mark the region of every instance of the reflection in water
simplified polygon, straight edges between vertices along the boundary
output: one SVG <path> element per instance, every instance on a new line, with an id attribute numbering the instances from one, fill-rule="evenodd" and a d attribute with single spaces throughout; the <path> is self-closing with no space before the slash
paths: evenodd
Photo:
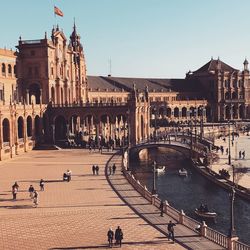
<path id="1" fill-rule="evenodd" d="M 143 185 L 147 186 L 149 190 L 152 190 L 152 179 L 153 175 L 152 170 L 152 162 L 155 160 L 158 166 L 166 165 L 166 172 L 157 175 L 156 181 L 157 191 L 161 199 L 167 200 L 171 205 L 179 210 L 183 209 L 187 215 L 199 221 L 202 221 L 193 211 L 202 203 L 207 204 L 210 211 L 214 211 L 218 214 L 217 217 L 216 222 L 210 220 L 206 221 L 209 226 L 227 235 L 230 228 L 230 200 L 228 192 L 209 181 L 194 170 L 188 160 L 183 158 L 182 154 L 171 149 L 163 148 L 152 148 L 147 153 L 146 157 L 136 162 L 131 162 L 130 165 L 137 179 L 139 179 Z M 235 203 L 235 223 L 237 236 L 239 237 L 240 241 L 250 244 L 250 239 L 249 235 L 250 229 L 250 203 L 236 196 Z M 178 170 L 183 167 L 188 170 L 188 177 L 179 177 Z"/>

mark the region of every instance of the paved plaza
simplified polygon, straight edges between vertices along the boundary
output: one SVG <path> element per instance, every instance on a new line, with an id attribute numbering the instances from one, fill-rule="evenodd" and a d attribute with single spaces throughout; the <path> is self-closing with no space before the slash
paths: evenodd
<path id="1" fill-rule="evenodd" d="M 24 249 L 107 249 L 107 230 L 111 227 L 115 229 L 118 225 L 124 230 L 124 244 L 121 249 L 183 249 L 180 245 L 170 243 L 162 233 L 142 219 L 121 200 L 109 185 L 104 174 L 104 165 L 111 156 L 111 154 L 90 153 L 86 150 L 66 150 L 34 151 L 20 155 L 11 160 L 1 162 L 0 189 L 0 249 Z M 29 185 L 33 184 L 39 191 L 39 181 L 42 177 L 45 181 L 45 192 L 39 192 L 39 206 L 34 208 L 28 192 Z M 20 186 L 16 201 L 12 201 L 11 186 L 17 180 Z M 62 175 L 68 168 L 72 171 L 72 182 L 62 182 Z M 92 164 L 97 164 L 101 167 L 99 176 L 93 176 L 91 170 Z"/>
<path id="2" fill-rule="evenodd" d="M 236 171 L 235 176 L 235 182 L 242 186 L 247 188 L 250 189 L 250 136 L 240 134 L 240 137 L 236 137 L 235 136 L 233 146 L 231 142 L 230 144 L 231 154 L 231 164 L 235 166 Z M 217 171 L 215 172 L 219 173 L 219 170 L 223 169 L 223 168 L 229 171 L 230 175 L 230 180 L 233 180 L 232 167 L 228 165 L 228 154 L 226 153 L 226 149 L 229 148 L 229 144 L 228 137 L 227 138 L 226 136 L 225 141 L 222 139 L 218 139 L 215 141 L 215 145 L 224 147 L 224 153 L 222 154 L 220 150 L 218 151 L 219 159 L 216 163 L 211 166 L 212 170 Z M 239 159 L 239 151 L 243 152 L 244 150 L 246 155 L 244 159 Z M 239 168 L 243 170 L 244 171 L 238 171 Z"/>

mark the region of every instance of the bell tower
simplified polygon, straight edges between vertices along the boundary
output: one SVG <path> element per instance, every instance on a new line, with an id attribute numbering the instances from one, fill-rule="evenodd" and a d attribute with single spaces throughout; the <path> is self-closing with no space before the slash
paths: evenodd
<path id="1" fill-rule="evenodd" d="M 75 86 L 76 100 L 77 103 L 85 103 L 87 100 L 87 85 L 86 70 L 86 66 L 84 54 L 83 47 L 80 40 L 81 38 L 79 34 L 77 34 L 75 20 L 74 22 L 73 31 L 70 37 L 69 48 L 71 49 L 73 60 L 73 65 L 72 65 L 75 77 L 75 82 L 76 82 Z"/>

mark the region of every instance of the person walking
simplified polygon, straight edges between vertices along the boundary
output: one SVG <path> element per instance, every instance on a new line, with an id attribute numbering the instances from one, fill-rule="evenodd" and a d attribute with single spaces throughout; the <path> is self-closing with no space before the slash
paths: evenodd
<path id="1" fill-rule="evenodd" d="M 42 178 L 40 181 L 40 191 L 44 191 L 44 180 Z"/>
<path id="2" fill-rule="evenodd" d="M 38 197 L 39 195 L 37 191 L 35 189 L 34 191 L 33 202 L 36 208 L 38 205 Z"/>
<path id="3" fill-rule="evenodd" d="M 245 149 L 242 153 L 242 159 L 245 159 Z"/>
<path id="4" fill-rule="evenodd" d="M 99 175 L 99 166 L 97 164 L 95 168 L 96 172 L 96 175 Z"/>
<path id="5" fill-rule="evenodd" d="M 109 247 L 112 248 L 113 244 L 114 233 L 111 227 L 110 229 L 109 229 L 107 234 L 108 238 Z"/>
<path id="6" fill-rule="evenodd" d="M 28 190 L 30 194 L 30 198 L 33 199 L 33 195 L 35 190 L 33 186 L 34 185 L 30 185 L 29 189 Z"/>
<path id="7" fill-rule="evenodd" d="M 15 182 L 12 187 L 12 191 L 15 187 L 17 190 L 18 192 L 19 186 L 17 182 Z"/>
<path id="8" fill-rule="evenodd" d="M 14 200 L 16 200 L 17 196 L 18 189 L 16 187 L 12 188 L 13 201 Z"/>
<path id="9" fill-rule="evenodd" d="M 164 215 L 163 216 L 164 209 L 164 205 L 163 200 L 161 200 L 160 207 L 160 216 L 163 217 Z"/>
<path id="10" fill-rule="evenodd" d="M 173 223 L 172 222 L 171 220 L 170 220 L 167 227 L 168 231 L 168 240 L 171 239 L 173 240 L 173 244 L 175 240 L 174 235 L 174 226 L 177 226 Z"/>
<path id="11" fill-rule="evenodd" d="M 115 236 L 116 244 L 120 246 L 121 248 L 123 237 L 123 233 L 121 228 L 119 227 L 121 226 L 118 226 L 115 232 Z"/>
<path id="12" fill-rule="evenodd" d="M 116 167 L 115 162 L 112 167 L 113 174 L 114 176 L 116 169 Z"/>
<path id="13" fill-rule="evenodd" d="M 94 174 L 95 176 L 96 170 L 96 168 L 94 164 L 92 167 L 93 176 Z"/>
<path id="14" fill-rule="evenodd" d="M 109 175 L 113 174 L 112 173 L 112 166 L 110 164 L 108 168 L 109 170 Z"/>

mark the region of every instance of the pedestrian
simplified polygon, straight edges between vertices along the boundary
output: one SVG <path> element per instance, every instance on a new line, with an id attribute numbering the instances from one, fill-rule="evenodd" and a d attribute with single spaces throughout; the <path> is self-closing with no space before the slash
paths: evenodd
<path id="1" fill-rule="evenodd" d="M 112 167 L 113 174 L 114 176 L 116 169 L 116 167 L 115 162 Z"/>
<path id="2" fill-rule="evenodd" d="M 118 226 L 115 232 L 115 236 L 116 244 L 120 246 L 121 248 L 123 237 L 123 233 L 121 228 L 119 227 L 121 226 Z"/>
<path id="3" fill-rule="evenodd" d="M 44 191 L 44 180 L 42 178 L 40 181 L 40 191 Z"/>
<path id="4" fill-rule="evenodd" d="M 38 196 L 39 196 L 37 191 L 35 189 L 34 192 L 33 202 L 36 208 L 38 205 Z"/>
<path id="5" fill-rule="evenodd" d="M 242 159 L 245 159 L 245 149 L 242 153 Z"/>
<path id="6" fill-rule="evenodd" d="M 95 170 L 96 170 L 96 174 L 99 175 L 99 167 L 100 166 L 96 165 Z"/>
<path id="7" fill-rule="evenodd" d="M 107 234 L 108 238 L 109 247 L 112 248 L 113 244 L 114 233 L 111 227 L 110 229 L 109 229 Z"/>
<path id="8" fill-rule="evenodd" d="M 12 188 L 13 201 L 14 200 L 16 200 L 17 196 L 18 189 L 16 187 Z"/>
<path id="9" fill-rule="evenodd" d="M 162 199 L 160 205 L 160 216 L 163 217 L 164 208 L 164 204 Z"/>
<path id="10" fill-rule="evenodd" d="M 168 224 L 168 228 L 167 226 L 168 232 L 168 240 L 172 238 L 174 244 L 175 239 L 174 236 L 174 226 L 177 226 L 173 223 L 172 223 L 171 219 Z"/>
<path id="11" fill-rule="evenodd" d="M 71 181 L 72 171 L 71 170 L 67 170 L 67 181 L 70 182 Z"/>
<path id="12" fill-rule="evenodd" d="M 226 155 L 228 155 L 229 151 L 227 147 L 226 150 Z"/>
<path id="13" fill-rule="evenodd" d="M 33 195 L 35 190 L 33 186 L 34 185 L 30 185 L 29 189 L 28 190 L 30 194 L 30 198 L 33 199 Z"/>
<path id="14" fill-rule="evenodd" d="M 239 151 L 239 159 L 241 159 L 242 153 L 243 152 Z"/>
<path id="15" fill-rule="evenodd" d="M 17 182 L 15 182 L 12 187 L 12 189 L 16 188 L 18 192 L 19 186 Z"/>
<path id="16" fill-rule="evenodd" d="M 108 168 L 109 170 L 109 175 L 113 174 L 112 173 L 112 166 L 110 164 Z"/>
<path id="17" fill-rule="evenodd" d="M 94 174 L 95 176 L 96 170 L 96 168 L 94 164 L 92 167 L 93 176 Z"/>

